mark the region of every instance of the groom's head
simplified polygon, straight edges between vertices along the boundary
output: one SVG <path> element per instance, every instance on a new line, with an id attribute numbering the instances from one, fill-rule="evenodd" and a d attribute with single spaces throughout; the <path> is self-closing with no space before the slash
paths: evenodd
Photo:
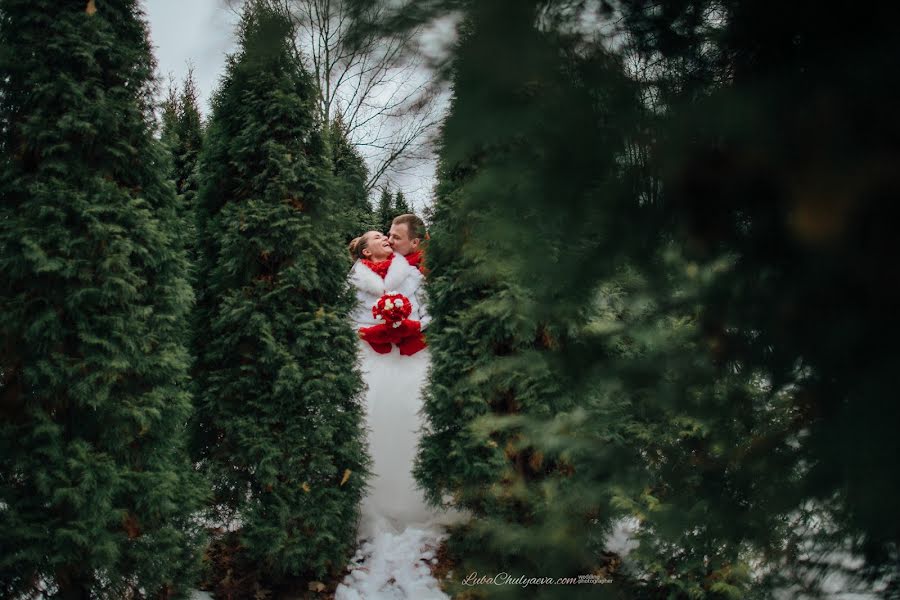
<path id="1" fill-rule="evenodd" d="M 405 256 L 420 249 L 421 242 L 425 234 L 425 224 L 420 218 L 413 214 L 403 214 L 395 218 L 392 223 L 389 234 L 389 242 L 394 251 L 399 254 Z"/>

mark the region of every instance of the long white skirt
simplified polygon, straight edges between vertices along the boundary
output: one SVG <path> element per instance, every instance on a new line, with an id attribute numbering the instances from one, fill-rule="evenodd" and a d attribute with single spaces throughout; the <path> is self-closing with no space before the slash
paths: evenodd
<path id="1" fill-rule="evenodd" d="M 431 355 L 427 347 L 411 356 L 402 356 L 395 345 L 389 354 L 377 354 L 369 344 L 361 341 L 360 347 L 363 378 L 368 387 L 365 398 L 366 422 L 373 474 L 369 481 L 369 489 L 362 502 L 362 521 L 358 537 L 370 539 L 379 532 L 401 533 L 407 526 L 424 527 L 431 525 L 446 525 L 465 518 L 462 513 L 431 508 L 424 501 L 423 493 L 419 490 L 411 472 L 425 418 L 422 402 L 422 389 L 425 384 Z"/>
<path id="2" fill-rule="evenodd" d="M 422 425 L 425 421 L 421 391 L 426 381 L 430 355 L 427 348 L 409 357 L 400 355 L 396 345 L 389 354 L 377 354 L 366 342 L 360 342 L 361 363 L 364 381 L 368 387 L 365 399 L 367 433 L 373 473 L 368 482 L 368 489 L 361 504 L 362 513 L 358 537 L 361 543 L 347 568 L 349 572 L 335 591 L 335 600 L 449 600 L 431 574 L 430 567 L 437 561 L 436 551 L 446 536 L 445 525 L 469 518 L 468 512 L 432 509 L 425 503 L 423 493 L 418 489 L 411 471 L 418 448 Z"/>

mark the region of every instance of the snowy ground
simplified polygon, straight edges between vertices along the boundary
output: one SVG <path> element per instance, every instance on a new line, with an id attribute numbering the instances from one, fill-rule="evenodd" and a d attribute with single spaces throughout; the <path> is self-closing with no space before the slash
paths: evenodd
<path id="1" fill-rule="evenodd" d="M 364 542 L 349 566 L 350 572 L 336 590 L 335 600 L 449 600 L 448 596 L 441 591 L 438 582 L 431 574 L 429 563 L 436 563 L 435 552 L 447 534 L 438 526 L 424 529 L 408 528 L 401 533 L 379 533 L 374 540 Z M 637 521 L 622 521 L 615 528 L 608 541 L 609 549 L 626 554 L 635 544 L 629 537 L 629 533 L 634 530 Z"/>
<path id="2" fill-rule="evenodd" d="M 447 534 L 437 526 L 422 529 L 410 527 L 399 533 L 381 532 L 374 539 L 364 541 L 348 568 L 350 572 L 336 590 L 335 600 L 444 600 L 450 598 L 441 591 L 437 581 L 431 574 L 429 563 L 436 563 L 435 552 Z"/>
<path id="3" fill-rule="evenodd" d="M 335 600 L 450 600 L 441 590 L 438 581 L 432 576 L 429 565 L 437 562 L 436 551 L 447 535 L 441 526 L 432 526 L 423 528 L 410 527 L 401 532 L 381 532 L 372 540 L 364 540 L 348 567 L 349 573 L 335 591 Z M 823 597 L 832 600 L 873 600 L 882 597 L 883 588 L 878 584 L 867 590 L 856 590 L 845 573 L 858 565 L 858 559 L 845 553 L 831 553 L 835 568 L 821 581 Z M 617 553 L 623 558 L 623 568 L 632 567 L 626 555 L 638 544 L 631 538 L 639 523 L 634 519 L 623 519 L 616 523 L 605 545 L 607 549 Z M 813 596 L 805 595 L 801 589 L 774 590 L 776 600 L 812 600 Z M 195 591 L 190 600 L 213 600 L 207 592 Z"/>

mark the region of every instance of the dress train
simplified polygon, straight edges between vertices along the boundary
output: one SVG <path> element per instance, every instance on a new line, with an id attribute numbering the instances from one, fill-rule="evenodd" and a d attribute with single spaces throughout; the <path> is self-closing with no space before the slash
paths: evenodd
<path id="1" fill-rule="evenodd" d="M 365 398 L 366 426 L 369 451 L 373 461 L 369 486 L 361 504 L 361 520 L 358 532 L 359 550 L 350 566 L 351 572 L 336 590 L 335 600 L 390 599 L 446 599 L 430 572 L 429 565 L 437 560 L 434 555 L 441 541 L 446 537 L 445 526 L 467 519 L 467 513 L 455 510 L 442 510 L 429 507 L 417 486 L 411 471 L 424 418 L 421 391 L 426 379 L 430 356 L 427 348 L 411 356 L 402 356 L 395 345 L 389 354 L 377 354 L 366 342 L 360 342 L 361 364 L 364 380 L 368 387 Z"/>

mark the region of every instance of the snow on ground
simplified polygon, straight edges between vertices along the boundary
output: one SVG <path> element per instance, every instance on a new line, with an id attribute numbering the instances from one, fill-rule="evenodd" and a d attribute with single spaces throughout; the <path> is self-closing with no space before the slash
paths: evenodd
<path id="1" fill-rule="evenodd" d="M 363 540 L 348 568 L 350 572 L 336 590 L 334 600 L 449 600 L 448 596 L 442 592 L 436 579 L 431 574 L 429 565 L 437 562 L 435 554 L 440 544 L 448 535 L 440 525 L 420 527 L 411 526 L 402 531 L 381 531 L 371 540 Z M 830 600 L 873 600 L 882 596 L 883 584 L 877 583 L 869 589 L 853 590 L 854 586 L 845 573 L 858 566 L 859 559 L 847 553 L 833 552 L 830 556 L 836 568 L 820 581 L 824 597 Z M 628 554 L 639 544 L 633 537 L 640 525 L 635 518 L 624 518 L 617 521 L 606 540 L 605 548 L 621 555 L 625 569 L 637 567 L 628 558 Z M 773 590 L 773 596 L 778 600 L 812 600 L 812 596 L 806 595 L 800 589 L 792 588 Z M 195 591 L 189 600 L 212 600 L 211 596 L 205 592 Z"/>
<path id="2" fill-rule="evenodd" d="M 348 568 L 350 572 L 336 590 L 334 600 L 450 600 L 441 590 L 437 581 L 431 574 L 429 563 L 436 563 L 435 553 L 441 541 L 448 536 L 439 526 L 423 528 L 408 527 L 400 533 L 381 531 L 371 540 L 364 540 Z"/>
<path id="3" fill-rule="evenodd" d="M 604 548 L 619 555 L 624 560 L 632 549 L 637 548 L 638 542 L 631 537 L 638 531 L 639 525 L 638 519 L 631 517 L 618 519 L 613 525 L 612 531 L 605 540 Z"/>

